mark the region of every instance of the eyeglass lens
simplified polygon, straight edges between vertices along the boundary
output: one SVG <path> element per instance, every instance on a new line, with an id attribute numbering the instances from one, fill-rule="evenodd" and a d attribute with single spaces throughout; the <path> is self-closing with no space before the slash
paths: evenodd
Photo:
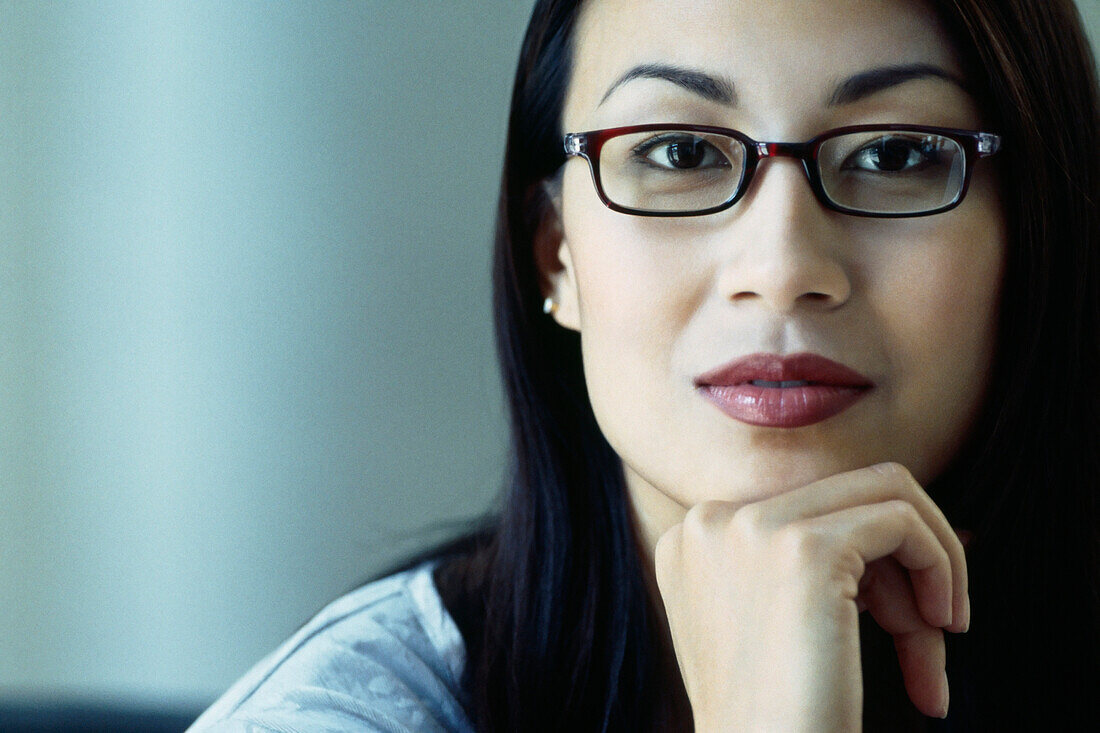
<path id="1" fill-rule="evenodd" d="M 948 137 L 922 131 L 861 131 L 834 136 L 822 142 L 817 153 L 821 182 L 825 195 L 839 207 L 872 214 L 900 214 L 930 211 L 950 205 L 961 194 L 965 178 L 965 153 L 959 143 Z M 671 129 L 629 133 L 606 139 L 599 157 L 599 175 L 605 195 L 612 202 L 626 208 L 655 213 L 679 213 L 699 211 L 720 206 L 737 196 L 745 176 L 748 151 L 744 142 L 725 135 Z"/>

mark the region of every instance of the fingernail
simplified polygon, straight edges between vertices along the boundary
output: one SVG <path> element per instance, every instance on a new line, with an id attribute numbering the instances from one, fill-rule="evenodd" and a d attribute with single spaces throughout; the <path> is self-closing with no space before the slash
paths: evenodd
<path id="1" fill-rule="evenodd" d="M 942 694 L 939 718 L 944 719 L 948 716 L 950 695 L 949 694 L 949 685 L 945 669 L 942 674 Z"/>
<path id="2" fill-rule="evenodd" d="M 964 608 L 963 615 L 965 626 L 963 630 L 964 633 L 969 631 L 971 620 L 971 609 L 969 593 L 964 596 Z"/>

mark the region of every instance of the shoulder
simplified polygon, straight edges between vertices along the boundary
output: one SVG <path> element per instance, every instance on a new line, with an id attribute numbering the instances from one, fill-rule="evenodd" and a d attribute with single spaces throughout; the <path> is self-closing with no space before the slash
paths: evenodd
<path id="1" fill-rule="evenodd" d="M 256 665 L 193 724 L 191 732 L 272 731 L 366 730 L 375 731 L 473 731 L 464 709 L 460 682 L 465 661 L 465 650 L 460 632 L 444 606 L 432 578 L 433 564 L 429 563 L 361 587 L 329 605 L 263 661 Z"/>

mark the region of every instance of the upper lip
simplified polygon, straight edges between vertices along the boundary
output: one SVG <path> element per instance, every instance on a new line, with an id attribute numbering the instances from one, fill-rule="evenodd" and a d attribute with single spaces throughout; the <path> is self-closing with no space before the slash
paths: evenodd
<path id="1" fill-rule="evenodd" d="M 773 382 L 796 381 L 805 381 L 815 385 L 866 388 L 873 386 L 873 381 L 849 367 L 814 353 L 801 353 L 786 355 L 756 353 L 742 357 L 696 377 L 695 382 L 696 386 L 736 386 L 757 380 Z"/>

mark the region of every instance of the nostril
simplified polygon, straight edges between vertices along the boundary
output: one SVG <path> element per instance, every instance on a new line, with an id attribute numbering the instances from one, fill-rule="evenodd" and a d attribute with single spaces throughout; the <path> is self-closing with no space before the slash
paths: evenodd
<path id="1" fill-rule="evenodd" d="M 808 292 L 800 295 L 799 298 L 809 301 L 818 302 L 828 302 L 833 300 L 833 296 L 822 292 Z M 745 290 L 734 293 L 730 296 L 730 300 L 742 300 L 760 297 L 761 293 L 749 290 Z"/>

